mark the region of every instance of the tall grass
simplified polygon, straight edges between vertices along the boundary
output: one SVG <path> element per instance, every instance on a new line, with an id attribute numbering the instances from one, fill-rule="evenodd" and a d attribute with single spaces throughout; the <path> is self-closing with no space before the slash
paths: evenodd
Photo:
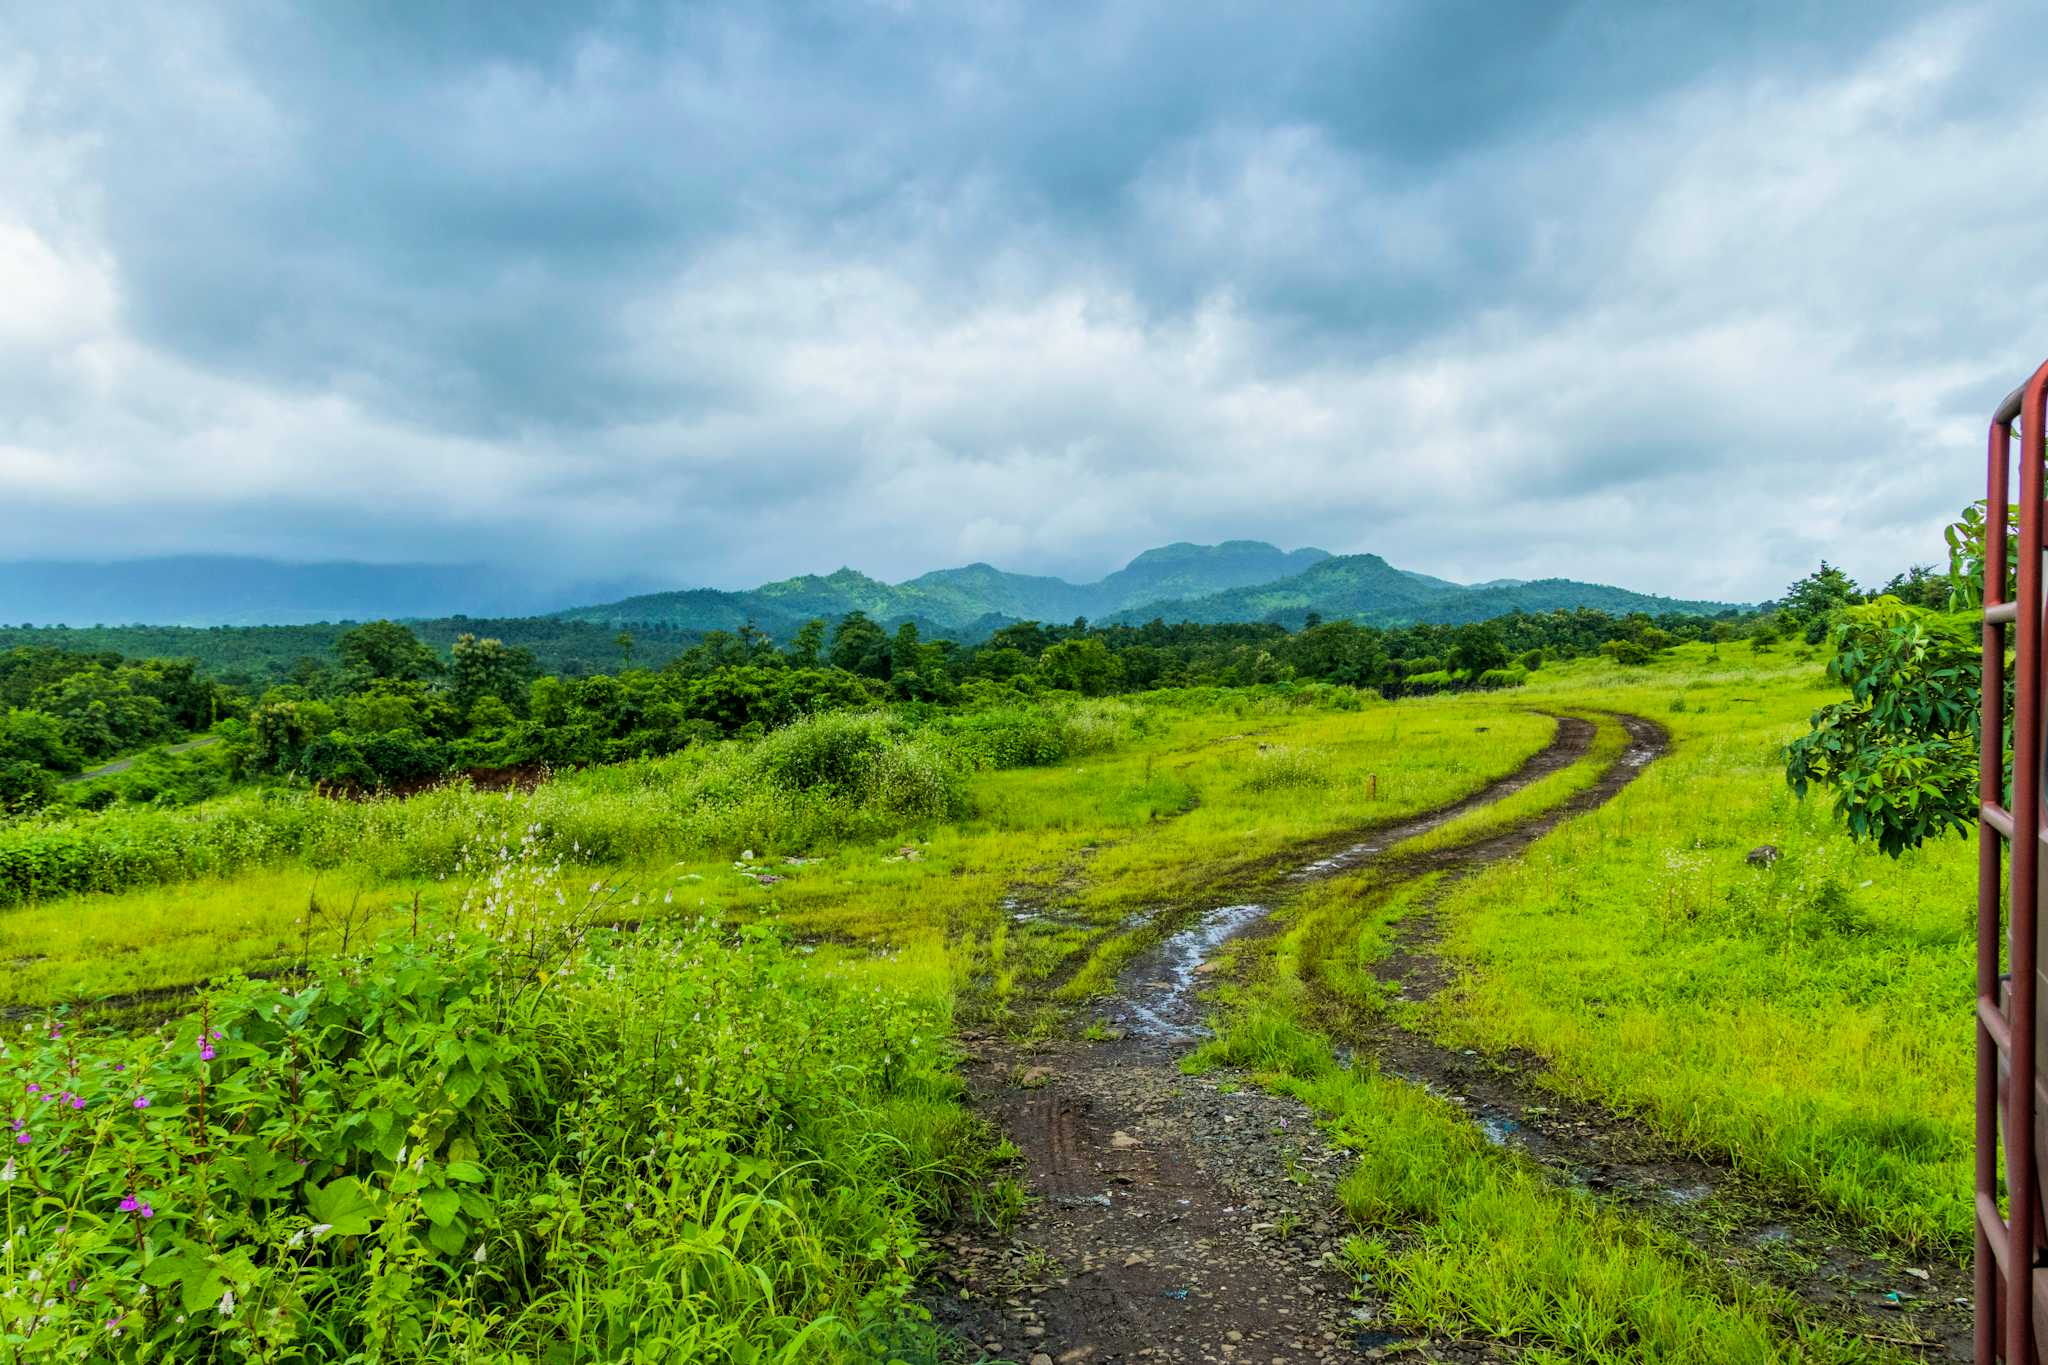
<path id="1" fill-rule="evenodd" d="M 462 850 L 477 838 L 507 840 L 534 824 L 585 864 L 637 862 L 685 851 L 738 851 L 750 846 L 783 848 L 917 830 L 964 812 L 967 774 L 975 768 L 1047 762 L 1113 747 L 1132 726 L 1132 709 L 1111 704 L 971 716 L 921 730 L 888 713 L 827 713 L 800 720 L 757 741 L 712 744 L 660 759 L 626 762 L 560 775 L 531 792 L 487 793 L 457 783 L 406 799 L 335 800 L 300 791 L 243 792 L 188 811 L 124 809 L 95 814 L 27 819 L 0 826 L 0 905 L 221 875 L 288 859 L 319 870 L 348 865 L 384 878 L 438 876 L 452 871 Z"/>
<path id="2" fill-rule="evenodd" d="M 0 1315 L 12 1359 L 682 1360 L 745 1363 L 884 1359 L 924 1330 L 907 1300 L 922 1251 L 918 1228 L 965 1195 L 988 1146 L 948 1072 L 946 1003 L 815 969 L 766 932 L 731 933 L 703 921 L 645 937 L 604 935 L 591 926 L 625 912 L 615 892 L 572 887 L 531 836 L 476 885 L 459 932 L 387 941 L 366 959 L 336 961 L 289 985 L 246 983 L 219 988 L 199 1012 L 151 1036 L 84 1035 L 55 1016 L 0 1053 L 0 1088 L 13 1125 L 0 1190 L 9 1236 L 0 1250 Z"/>

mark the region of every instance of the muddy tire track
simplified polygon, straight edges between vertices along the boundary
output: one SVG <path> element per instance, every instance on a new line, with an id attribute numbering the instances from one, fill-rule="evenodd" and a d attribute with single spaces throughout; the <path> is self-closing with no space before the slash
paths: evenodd
<path id="1" fill-rule="evenodd" d="M 1195 983 L 1210 952 L 1268 918 L 1267 907 L 1248 902 L 1208 913 L 1144 951 L 1124 969 L 1108 1009 L 1128 1027 L 1108 1043 L 1023 1045 L 977 1036 L 964 1070 L 980 1110 L 999 1124 L 1020 1149 L 1023 1179 L 1037 1202 L 1011 1236 L 962 1231 L 945 1240 L 950 1259 L 930 1299 L 936 1318 L 967 1343 L 969 1359 L 1026 1361 L 1033 1365 L 1136 1361 L 1256 1362 L 1271 1365 L 1387 1357 L 1470 1362 L 1511 1359 L 1513 1348 L 1498 1342 L 1415 1342 L 1380 1329 L 1341 1262 L 1349 1232 L 1333 1192 L 1349 1158 L 1326 1142 L 1311 1113 L 1298 1103 L 1216 1077 L 1184 1077 L 1175 1064 L 1196 1027 Z M 1560 717 L 1554 739 L 1515 772 L 1454 803 L 1407 819 L 1295 847 L 1290 863 L 1263 860 L 1255 874 L 1269 882 L 1286 867 L 1283 889 L 1342 874 L 1450 821 L 1570 767 L 1589 751 L 1597 727 L 1580 717 Z"/>
<path id="2" fill-rule="evenodd" d="M 1271 928 L 1267 907 L 1245 903 L 1210 911 L 1133 959 L 1106 1008 L 1128 1031 L 1110 1043 L 1022 1046 L 980 1038 L 966 1073 L 979 1104 L 1020 1146 L 1024 1178 L 1039 1201 L 1012 1236 L 959 1233 L 934 1314 L 968 1343 L 968 1359 L 1012 1359 L 1043 1365 L 1132 1360 L 1295 1363 L 1363 1359 L 1506 1360 L 1519 1354 L 1510 1342 L 1419 1340 L 1382 1329 L 1340 1256 L 1350 1228 L 1337 1209 L 1334 1184 L 1351 1159 L 1328 1145 L 1306 1107 L 1219 1076 L 1183 1077 L 1175 1063 L 1200 1031 L 1198 987 L 1213 954 L 1237 937 Z M 1733 1275 L 1781 1285 L 1829 1320 L 1878 1343 L 1924 1342 L 1935 1360 L 1968 1343 L 1968 1315 L 1947 1302 L 1968 1289 L 1950 1267 L 1904 1269 L 1869 1249 L 1845 1248 L 1826 1224 L 1743 1191 L 1728 1169 L 1673 1150 L 1625 1115 L 1562 1098 L 1542 1084 L 1543 1063 L 1525 1054 L 1495 1059 L 1444 1047 L 1378 1013 L 1349 1039 L 1353 1054 L 1464 1109 L 1493 1142 L 1516 1149 L 1557 1181 L 1644 1214 L 1689 1239 Z M 1557 737 L 1517 773 L 1438 811 L 1319 846 L 1285 878 L 1291 885 L 1369 867 L 1392 889 L 1435 873 L 1441 881 L 1404 923 L 1395 950 L 1377 969 L 1392 991 L 1419 1003 L 1442 991 L 1454 976 L 1436 952 L 1435 901 L 1449 883 L 1521 852 L 1563 822 L 1610 801 L 1668 747 L 1668 732 L 1648 718 L 1620 716 L 1629 745 L 1592 786 L 1529 818 L 1462 844 L 1403 857 L 1399 845 L 1569 766 L 1589 750 L 1595 727 L 1580 718 L 1561 718 Z"/>
<path id="3" fill-rule="evenodd" d="M 1062 881 L 1059 894 L 1029 904 L 1013 894 L 1002 902 L 1005 910 L 1025 909 L 1036 922 L 1067 928 L 1091 928 L 1095 931 L 1035 984 L 1042 993 L 1057 991 L 1077 975 L 1105 943 L 1121 932 L 1143 935 L 1153 942 L 1118 975 L 1126 984 L 1148 959 L 1160 955 L 1180 957 L 1198 945 L 1202 953 L 1229 937 L 1253 928 L 1268 912 L 1261 898 L 1341 874 L 1371 860 L 1383 850 L 1431 831 L 1475 809 L 1498 802 L 1579 762 L 1589 750 L 1597 727 L 1581 717 L 1551 715 L 1557 726 L 1552 738 L 1513 771 L 1448 804 L 1409 817 L 1375 821 L 1358 828 L 1298 841 L 1279 851 L 1260 857 L 1204 888 L 1202 903 L 1180 902 L 1137 914 L 1120 925 L 1095 925 L 1061 915 L 1055 907 L 1059 899 L 1079 888 L 1078 877 Z M 1194 945 L 1180 938 L 1192 924 L 1203 932 L 1204 944 Z M 1239 902 L 1216 908 L 1230 898 Z M 1129 999 L 1128 988 L 1118 998 Z"/>
<path id="4" fill-rule="evenodd" d="M 1359 1012 L 1329 999 L 1328 1015 L 1352 1020 L 1347 1059 L 1370 1058 L 1382 1073 L 1421 1087 L 1465 1111 L 1493 1144 L 1523 1153 L 1560 1185 L 1582 1190 L 1646 1216 L 1744 1277 L 1780 1287 L 1847 1332 L 1871 1341 L 1916 1349 L 1925 1360 L 1971 1361 L 1971 1280 L 1968 1271 L 1941 1260 L 1907 1260 L 1896 1247 L 1829 1222 L 1824 1212 L 1742 1177 L 1730 1164 L 1683 1150 L 1626 1115 L 1566 1096 L 1545 1081 L 1550 1068 L 1542 1057 L 1519 1049 L 1494 1058 L 1451 1047 L 1380 1012 L 1359 1022 Z M 1455 883 L 1524 850 L 1564 820 L 1605 803 L 1665 748 L 1669 739 L 1656 723 L 1623 716 L 1631 736 L 1630 750 L 1602 781 L 1544 815 L 1487 838 L 1394 864 L 1411 875 L 1442 874 L 1442 879 L 1402 921 L 1392 951 L 1372 968 L 1375 976 L 1405 1005 L 1426 1005 L 1456 983 L 1458 973 L 1437 951 L 1442 933 L 1436 907 Z"/>

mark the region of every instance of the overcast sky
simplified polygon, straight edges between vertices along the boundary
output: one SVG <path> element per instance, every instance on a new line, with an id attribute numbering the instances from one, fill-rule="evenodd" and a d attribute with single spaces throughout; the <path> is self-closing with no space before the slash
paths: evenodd
<path id="1" fill-rule="evenodd" d="M 970 561 L 1092 579 L 1151 544 L 1242 537 L 1360 552 L 1457 580 L 1558 574 L 1695 597 L 1764 598 L 1825 555 L 1867 581 L 1939 552 L 1939 526 L 1981 491 L 1984 419 L 2048 349 L 2048 83 L 2025 75 L 2040 16 L 2023 6 L 1456 4 L 750 5 L 249 4 L 0 4 L 0 559 L 235 551 L 295 559 L 478 560 L 728 587 L 847 563 L 889 579 Z"/>

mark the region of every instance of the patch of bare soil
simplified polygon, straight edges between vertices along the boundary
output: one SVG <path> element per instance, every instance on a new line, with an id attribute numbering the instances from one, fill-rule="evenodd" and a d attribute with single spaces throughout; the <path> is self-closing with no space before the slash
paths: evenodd
<path id="1" fill-rule="evenodd" d="M 1302 1105 L 1216 1077 L 1186 1078 L 1174 1067 L 1175 1049 L 1155 1039 L 1031 1048 L 979 1038 L 967 1073 L 979 1105 L 1019 1146 L 1035 1203 L 1013 1236 L 967 1231 L 946 1239 L 949 1260 L 931 1298 L 936 1319 L 967 1344 L 966 1359 L 1032 1362 L 1248 1362 L 1261 1364 L 1383 1359 L 1404 1345 L 1403 1359 L 1477 1361 L 1508 1358 L 1496 1345 L 1414 1342 L 1379 1328 L 1338 1264 L 1347 1231 L 1333 1193 L 1347 1158 L 1326 1142 Z"/>

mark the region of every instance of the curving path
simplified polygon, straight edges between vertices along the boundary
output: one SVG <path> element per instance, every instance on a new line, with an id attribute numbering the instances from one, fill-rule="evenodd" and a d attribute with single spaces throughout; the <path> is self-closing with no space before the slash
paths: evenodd
<path id="1" fill-rule="evenodd" d="M 1114 1041 L 1027 1049 L 989 1039 L 971 1039 L 967 1073 L 983 1111 L 1000 1123 L 1023 1153 L 1024 1181 L 1038 1201 L 1011 1237 L 956 1235 L 934 1314 L 990 1358 L 1050 1365 L 1124 1361 L 1255 1362 L 1260 1365 L 1381 1358 L 1397 1347 L 1405 1359 L 1484 1360 L 1511 1358 L 1510 1349 L 1493 1342 L 1415 1342 L 1380 1332 L 1351 1300 L 1352 1279 L 1335 1267 L 1348 1228 L 1337 1213 L 1334 1187 L 1349 1160 L 1324 1142 L 1309 1111 L 1292 1100 L 1179 1073 L 1177 1059 L 1201 1032 L 1198 987 L 1211 956 L 1232 938 L 1264 925 L 1272 907 L 1248 902 L 1209 909 L 1134 959 L 1105 1010 L 1125 1026 Z M 1298 884 L 1371 866 L 1421 875 L 1461 856 L 1473 867 L 1515 855 L 1560 821 L 1612 798 L 1662 752 L 1667 735 L 1654 721 L 1624 716 L 1631 743 L 1591 789 L 1476 841 L 1404 860 L 1403 846 L 1460 815 L 1503 799 L 1581 759 L 1596 729 L 1582 718 L 1562 717 L 1553 741 L 1513 774 L 1456 803 L 1407 821 L 1304 848 L 1287 881 Z"/>

